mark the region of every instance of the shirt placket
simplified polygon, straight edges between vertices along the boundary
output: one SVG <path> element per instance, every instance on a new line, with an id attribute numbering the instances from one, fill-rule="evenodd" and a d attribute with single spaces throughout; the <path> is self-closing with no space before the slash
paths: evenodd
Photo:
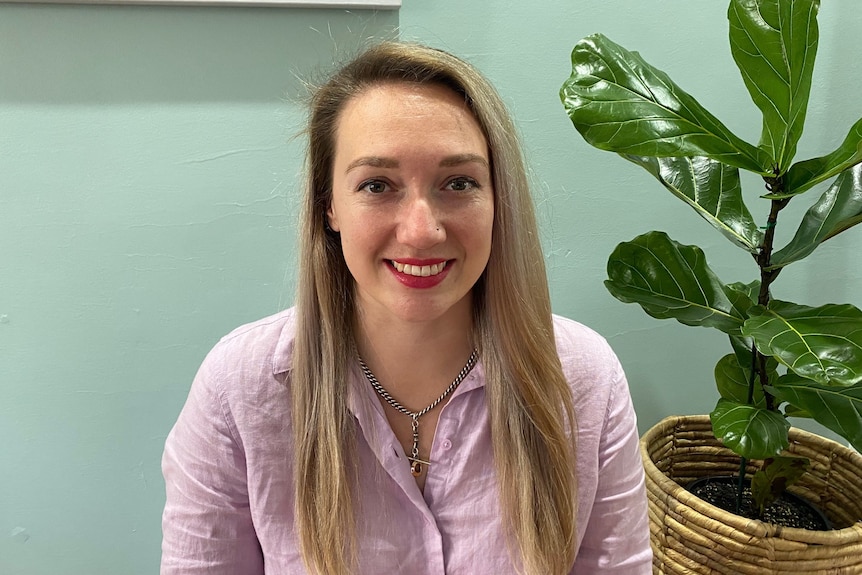
<path id="1" fill-rule="evenodd" d="M 445 568 L 443 538 L 433 514 L 410 472 L 407 457 L 389 425 L 384 412 L 371 387 L 361 385 L 360 372 L 356 369 L 351 369 L 350 408 L 354 415 L 365 440 L 381 466 L 399 487 L 413 506 L 413 511 L 421 515 L 425 533 L 417 539 L 425 548 L 425 561 L 420 568 L 422 573 L 445 575 Z"/>

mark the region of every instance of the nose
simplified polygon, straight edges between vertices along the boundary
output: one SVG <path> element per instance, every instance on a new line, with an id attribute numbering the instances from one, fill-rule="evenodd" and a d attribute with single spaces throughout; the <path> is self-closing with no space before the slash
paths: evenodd
<path id="1" fill-rule="evenodd" d="M 410 194 L 399 207 L 399 218 L 397 230 L 397 239 L 401 244 L 410 246 L 418 250 L 429 249 L 445 241 L 446 233 L 441 211 L 433 204 L 433 199 L 425 195 L 415 194 Z"/>

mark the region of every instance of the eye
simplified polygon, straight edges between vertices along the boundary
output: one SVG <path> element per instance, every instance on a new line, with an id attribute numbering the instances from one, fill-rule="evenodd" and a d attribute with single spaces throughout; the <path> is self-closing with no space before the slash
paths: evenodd
<path id="1" fill-rule="evenodd" d="M 468 177 L 456 177 L 447 182 L 446 187 L 448 189 L 459 192 L 467 191 L 480 188 L 480 187 L 477 181 Z"/>
<path id="2" fill-rule="evenodd" d="M 388 190 L 389 187 L 387 183 L 379 180 L 368 180 L 360 185 L 359 190 L 363 190 L 370 193 L 375 195 L 380 194 Z"/>

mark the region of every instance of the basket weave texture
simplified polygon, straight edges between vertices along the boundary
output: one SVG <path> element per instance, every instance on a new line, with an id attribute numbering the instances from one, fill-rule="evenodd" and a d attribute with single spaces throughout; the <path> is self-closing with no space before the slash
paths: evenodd
<path id="1" fill-rule="evenodd" d="M 741 517 L 718 508 L 689 493 L 683 486 L 700 477 L 737 475 L 740 459 L 714 437 L 708 416 L 669 416 L 641 437 L 640 448 L 645 467 L 653 554 L 653 572 L 657 575 L 740 575 L 799 574 L 837 575 L 862 574 L 862 455 L 840 444 L 795 428 L 791 429 L 788 454 L 810 458 L 811 466 L 802 479 L 788 490 L 820 508 L 836 527 L 830 531 L 816 531 L 783 527 Z M 759 462 L 751 462 L 748 469 L 748 476 L 755 471 Z"/>

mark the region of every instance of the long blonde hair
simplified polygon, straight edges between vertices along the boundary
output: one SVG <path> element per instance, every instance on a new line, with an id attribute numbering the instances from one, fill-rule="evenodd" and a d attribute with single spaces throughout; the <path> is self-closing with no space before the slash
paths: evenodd
<path id="1" fill-rule="evenodd" d="M 355 311 L 353 280 L 345 263 L 338 235 L 328 229 L 324 218 L 332 195 L 332 171 L 337 121 L 346 102 L 372 85 L 388 82 L 413 82 L 443 85 L 462 95 L 486 135 L 491 157 L 495 207 L 491 255 L 486 269 L 474 288 L 474 338 L 486 373 L 486 389 L 504 525 L 511 526 L 510 541 L 520 556 L 524 572 L 530 575 L 566 574 L 573 564 L 576 532 L 575 425 L 571 394 L 556 353 L 547 280 L 532 201 L 516 131 L 503 102 L 488 81 L 469 64 L 443 51 L 404 42 L 385 42 L 370 48 L 338 71 L 312 96 L 308 135 L 307 177 L 302 219 L 296 334 L 291 377 L 297 527 L 303 558 L 310 571 L 330 575 L 350 574 L 357 561 L 353 491 L 355 426 L 348 410 L 347 371 L 352 360 Z"/>

